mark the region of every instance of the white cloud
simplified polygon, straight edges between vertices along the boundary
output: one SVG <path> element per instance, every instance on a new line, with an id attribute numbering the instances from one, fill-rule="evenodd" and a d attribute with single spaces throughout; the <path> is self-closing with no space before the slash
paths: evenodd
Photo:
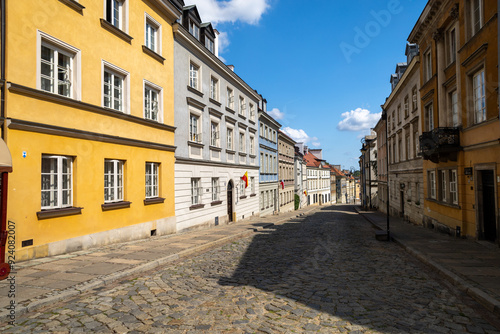
<path id="1" fill-rule="evenodd" d="M 269 7 L 269 0 L 254 0 L 250 1 L 246 0 L 231 0 L 227 1 L 207 0 L 199 1 L 189 0 L 184 2 L 187 5 L 196 4 L 197 7 L 203 22 L 210 22 L 214 23 L 231 22 L 233 23 L 237 21 L 254 25 L 258 23 L 262 16 Z"/>
<path id="2" fill-rule="evenodd" d="M 281 129 L 283 132 L 294 140 L 299 143 L 303 143 L 307 144 L 308 142 L 312 142 L 311 146 L 312 145 L 316 147 L 320 147 L 320 143 L 316 137 L 312 137 L 308 136 L 306 132 L 304 130 L 300 129 L 294 129 L 289 127 L 285 127 Z"/>
<path id="3" fill-rule="evenodd" d="M 371 113 L 368 109 L 357 108 L 357 109 L 346 112 L 341 115 L 344 119 L 337 124 L 337 129 L 341 131 L 355 131 L 353 132 L 361 131 L 365 131 L 369 130 L 374 127 L 380 118 L 382 113 Z"/>
<path id="4" fill-rule="evenodd" d="M 281 112 L 278 108 L 274 108 L 270 111 L 268 111 L 268 114 L 272 116 L 275 120 L 282 120 L 284 117 L 285 116 L 283 112 Z"/>

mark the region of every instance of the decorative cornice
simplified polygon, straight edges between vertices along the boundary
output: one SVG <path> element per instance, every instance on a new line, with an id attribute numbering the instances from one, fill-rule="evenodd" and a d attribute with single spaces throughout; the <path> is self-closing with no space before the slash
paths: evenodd
<path id="1" fill-rule="evenodd" d="M 218 118 L 222 118 L 223 114 L 223 113 L 215 109 L 209 107 L 208 110 L 209 114 L 214 116 Z"/>
<path id="2" fill-rule="evenodd" d="M 159 54 L 147 47 L 148 46 L 142 45 L 142 49 L 144 53 L 150 56 L 162 64 L 164 64 L 165 58 L 164 58 Z"/>
<path id="3" fill-rule="evenodd" d="M 432 37 L 436 42 L 440 42 L 443 38 L 444 35 L 443 30 L 442 28 L 439 28 L 435 30 Z"/>
<path id="4" fill-rule="evenodd" d="M 175 127 L 154 121 L 123 113 L 107 108 L 100 107 L 95 105 L 79 101 L 74 99 L 51 93 L 16 84 L 8 81 L 7 86 L 10 92 L 33 97 L 46 101 L 52 102 L 100 114 L 106 116 L 117 118 L 147 126 L 173 132 L 177 129 Z"/>
<path id="5" fill-rule="evenodd" d="M 206 106 L 206 105 L 199 101 L 195 99 L 190 97 L 186 97 L 187 102 L 188 104 L 196 107 L 203 110 Z"/>
<path id="6" fill-rule="evenodd" d="M 460 64 L 465 67 L 476 58 L 478 57 L 487 50 L 488 46 L 488 43 L 484 43 L 477 49 L 466 59 Z"/>
<path id="7" fill-rule="evenodd" d="M 449 16 L 454 20 L 460 19 L 459 18 L 459 4 L 457 3 L 451 8 Z"/>
<path id="8" fill-rule="evenodd" d="M 128 43 L 131 44 L 133 37 L 132 37 L 120 29 L 116 27 L 110 23 L 108 21 L 101 18 L 100 20 L 101 24 L 101 27 L 105 28 L 105 29 L 119 37 Z"/>
<path id="9" fill-rule="evenodd" d="M 203 98 L 204 94 L 200 91 L 191 87 L 192 86 L 187 85 L 187 87 L 188 91 L 189 91 Z"/>
<path id="10" fill-rule="evenodd" d="M 191 159 L 189 158 L 176 157 L 176 159 L 175 163 L 192 165 L 209 166 L 229 167 L 232 168 L 251 169 L 256 170 L 260 169 L 260 166 L 256 166 L 244 164 L 227 163 L 223 162 L 219 162 L 204 160 Z M 235 153 L 235 150 L 231 152 Z M 228 151 L 230 150 L 225 150 Z"/>
<path id="11" fill-rule="evenodd" d="M 121 145 L 138 147 L 173 152 L 175 152 L 176 147 L 174 146 L 150 142 L 128 138 L 114 136 L 98 133 L 62 127 L 45 124 L 7 118 L 7 125 L 9 129 L 19 130 L 40 133 L 73 138 L 89 140 Z"/>
<path id="12" fill-rule="evenodd" d="M 227 115 L 225 115 L 225 119 L 227 123 L 228 122 L 234 125 L 235 124 L 237 123 L 237 120 Z"/>
<path id="13" fill-rule="evenodd" d="M 85 7 L 76 1 L 74 0 L 58 0 L 61 2 L 65 4 L 69 7 L 78 12 L 79 12 L 81 15 L 84 8 L 85 10 Z"/>

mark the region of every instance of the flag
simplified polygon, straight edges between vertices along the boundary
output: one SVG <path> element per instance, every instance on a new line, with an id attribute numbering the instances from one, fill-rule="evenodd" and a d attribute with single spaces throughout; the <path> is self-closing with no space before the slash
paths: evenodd
<path id="1" fill-rule="evenodd" d="M 307 196 L 307 191 L 304 191 L 304 195 Z"/>
<path id="2" fill-rule="evenodd" d="M 244 172 L 246 173 L 241 178 L 245 183 L 245 188 L 249 187 L 248 186 L 248 172 Z"/>
<path id="3" fill-rule="evenodd" d="M 282 189 L 284 189 L 284 180 L 282 180 L 281 183 Z"/>

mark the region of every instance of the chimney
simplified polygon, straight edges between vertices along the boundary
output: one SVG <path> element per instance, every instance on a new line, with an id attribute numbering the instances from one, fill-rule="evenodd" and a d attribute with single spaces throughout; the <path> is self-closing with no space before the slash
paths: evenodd
<path id="1" fill-rule="evenodd" d="M 218 48 L 219 46 L 218 37 L 220 33 L 219 33 L 217 29 L 214 29 L 215 36 L 214 45 L 215 56 L 218 57 L 219 57 L 219 52 Z"/>
<path id="2" fill-rule="evenodd" d="M 226 66 L 234 72 L 234 65 L 228 65 Z"/>

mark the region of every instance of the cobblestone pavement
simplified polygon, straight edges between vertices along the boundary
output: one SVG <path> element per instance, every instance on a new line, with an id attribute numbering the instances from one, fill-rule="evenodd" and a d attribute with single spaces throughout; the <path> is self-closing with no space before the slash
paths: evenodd
<path id="1" fill-rule="evenodd" d="M 296 219 L 192 258 L 147 272 L 140 277 L 131 277 L 114 285 L 98 289 L 74 299 L 17 318 L 17 326 L 0 325 L 0 333 L 36 333 L 40 332 L 83 333 L 292 333 L 312 332 L 333 333 L 500 333 L 495 320 L 473 301 L 460 295 L 394 243 L 375 241 L 373 228 L 349 206 L 332 206 L 303 219 Z"/>

